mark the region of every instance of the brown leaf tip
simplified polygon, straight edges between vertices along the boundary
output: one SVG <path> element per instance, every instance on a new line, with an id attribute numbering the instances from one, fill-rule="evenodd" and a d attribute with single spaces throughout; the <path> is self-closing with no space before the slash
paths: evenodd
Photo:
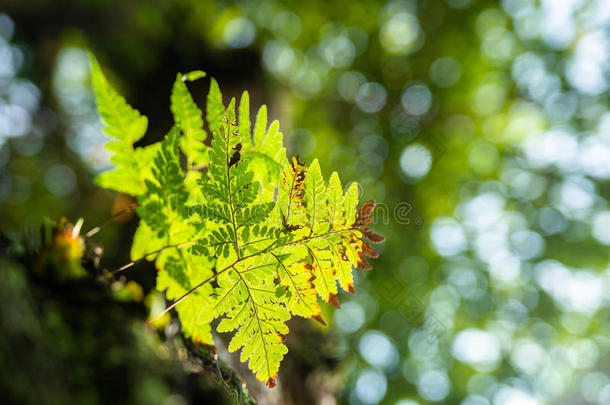
<path id="1" fill-rule="evenodd" d="M 384 241 L 385 241 L 385 237 L 381 235 L 378 234 L 372 230 L 368 228 L 364 228 L 360 230 L 368 240 L 373 243 L 380 243 Z"/>
<path id="2" fill-rule="evenodd" d="M 369 224 L 372 220 L 370 217 L 375 207 L 376 203 L 374 200 L 369 200 L 360 208 L 357 214 L 356 219 L 356 223 L 355 221 L 356 226 L 363 226 Z"/>
<path id="3" fill-rule="evenodd" d="M 349 284 L 348 287 L 348 292 L 353 295 L 355 295 L 356 294 L 353 284 Z"/>
<path id="4" fill-rule="evenodd" d="M 269 378 L 266 382 L 266 386 L 271 389 L 272 388 L 276 387 L 277 384 L 275 379 L 273 378 Z"/>
<path id="5" fill-rule="evenodd" d="M 332 293 L 330 293 L 329 296 L 329 302 L 337 309 L 341 309 L 341 307 L 338 300 L 336 295 Z"/>
<path id="6" fill-rule="evenodd" d="M 322 325 L 325 326 L 327 326 L 327 324 L 320 314 L 317 314 L 312 316 L 312 319 L 316 321 Z"/>
<path id="7" fill-rule="evenodd" d="M 370 245 L 367 243 L 363 241 L 362 247 L 364 255 L 371 258 L 378 258 L 379 256 L 378 252 Z"/>
<path id="8" fill-rule="evenodd" d="M 358 264 L 357 262 L 358 268 L 359 268 L 363 270 L 372 270 L 372 266 L 361 256 L 359 258 Z"/>

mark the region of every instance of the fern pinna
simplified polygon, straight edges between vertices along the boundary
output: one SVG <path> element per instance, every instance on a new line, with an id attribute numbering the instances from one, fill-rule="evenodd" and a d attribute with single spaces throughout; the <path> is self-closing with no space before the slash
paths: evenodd
<path id="1" fill-rule="evenodd" d="M 280 363 L 287 351 L 283 342 L 288 332 L 286 322 L 294 314 L 323 323 L 318 297 L 338 307 L 337 283 L 345 290 L 354 293 L 352 268 L 371 269 L 365 257 L 378 257 L 369 242 L 381 242 L 384 238 L 367 228 L 375 203 L 370 201 L 357 210 L 357 184 L 350 185 L 345 192 L 336 171 L 325 183 L 317 159 L 307 166 L 297 158 L 287 159 L 278 122 L 274 120 L 268 127 L 266 106 L 259 108 L 252 131 L 248 93 L 244 92 L 237 107 L 235 98 L 225 107 L 217 82 L 212 78 L 207 100 L 206 121 L 212 136 L 208 143 L 202 113 L 193 100 L 186 83 L 204 76 L 200 71 L 177 75 L 169 101 L 175 123 L 162 142 L 144 147 L 133 146 L 146 133 L 147 119 L 129 105 L 107 82 L 96 60 L 92 57 L 92 80 L 100 114 L 105 124 L 105 132 L 114 139 L 107 144 L 114 168 L 96 177 L 98 185 L 133 195 L 138 201 L 137 212 L 141 220 L 131 247 L 132 260 L 153 259 L 158 270 L 157 286 L 173 304 L 168 307 L 176 310 L 186 336 L 201 344 L 213 345 L 211 322 L 218 318 L 217 332 L 234 332 L 228 350 L 241 349 L 241 361 L 246 362 L 259 379 L 273 388 Z"/>

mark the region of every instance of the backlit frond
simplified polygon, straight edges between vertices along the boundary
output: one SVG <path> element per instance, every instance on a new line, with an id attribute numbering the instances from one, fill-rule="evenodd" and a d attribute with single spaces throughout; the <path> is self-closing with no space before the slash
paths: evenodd
<path id="1" fill-rule="evenodd" d="M 154 260 L 157 271 L 157 289 L 164 292 L 176 310 L 186 336 L 203 345 L 213 345 L 211 322 L 218 318 L 217 332 L 234 332 L 228 348 L 231 352 L 241 350 L 240 358 L 260 380 L 273 388 L 282 359 L 287 352 L 284 342 L 289 331 L 286 323 L 294 314 L 325 324 L 318 298 L 339 308 L 338 286 L 354 294 L 353 268 L 371 269 L 366 257 L 378 257 L 370 243 L 383 242 L 383 237 L 368 228 L 375 203 L 371 200 L 358 209 L 358 188 L 354 182 L 345 191 L 335 171 L 326 182 L 317 159 L 308 166 L 296 156 L 288 162 L 277 120 L 268 125 L 266 106 L 260 107 L 252 129 L 248 92 L 244 92 L 237 106 L 234 99 L 225 107 L 217 82 L 212 79 L 207 100 L 205 119 L 212 137 L 207 147 L 203 116 L 188 90 L 186 82 L 205 76 L 201 71 L 177 75 L 170 99 L 175 125 L 161 142 L 140 149 L 132 145 L 144 135 L 147 121 L 107 84 L 97 63 L 92 58 L 92 74 L 99 110 L 106 125 L 106 132 L 117 140 L 108 144 L 116 168 L 99 176 L 102 185 L 137 197 L 140 223 L 134 237 L 131 253 L 133 260 Z"/>

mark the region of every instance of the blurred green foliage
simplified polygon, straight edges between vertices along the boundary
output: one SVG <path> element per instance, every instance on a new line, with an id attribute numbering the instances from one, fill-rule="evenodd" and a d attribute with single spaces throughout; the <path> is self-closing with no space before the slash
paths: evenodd
<path id="1" fill-rule="evenodd" d="M 73 226 L 63 220 L 56 224 L 46 220 L 40 229 L 40 235 L 25 234 L 21 241 L 10 241 L 0 234 L 0 261 L 3 277 L 0 294 L 3 305 L 0 315 L 0 325 L 3 331 L 0 341 L 0 384 L 4 403 L 35 404 L 39 403 L 86 404 L 181 404 L 185 402 L 240 403 L 249 404 L 253 401 L 234 373 L 211 357 L 208 352 L 194 347 L 177 333 L 179 325 L 167 324 L 167 330 L 175 330 L 160 339 L 156 331 L 144 324 L 149 309 L 142 303 L 142 287 L 131 281 L 97 277 L 94 273 L 96 260 L 95 251 L 79 234 L 79 225 Z M 151 295 L 148 301 L 153 302 L 155 297 Z"/>
<path id="2" fill-rule="evenodd" d="M 33 114 L 33 123 L 57 122 L 45 130 L 15 131 L 3 118 L 2 137 L 14 130 L 0 152 L 2 224 L 13 230 L 43 214 L 83 216 L 92 224 L 105 217 L 114 197 L 90 186 L 90 175 L 105 165 L 83 49 L 89 47 L 120 74 L 113 77 L 133 105 L 144 111 L 159 134 L 170 127 L 170 112 L 153 102 L 166 95 L 173 72 L 201 68 L 217 77 L 224 88 L 246 88 L 270 106 L 270 115 L 282 121 L 291 153 L 319 157 L 323 172 L 338 170 L 344 179 L 361 183 L 362 199 L 376 199 L 380 204 L 376 229 L 389 239 L 373 273 L 358 275 L 355 297 L 339 296 L 343 309 L 334 315 L 343 383 L 339 402 L 361 404 L 460 403 L 464 404 L 603 403 L 610 401 L 609 357 L 610 225 L 610 118 L 608 99 L 610 11 L 605 1 L 445 0 L 346 2 L 256 0 L 240 2 L 180 0 L 164 2 L 108 2 L 72 1 L 60 8 L 51 1 L 39 0 L 26 4 L 9 0 L 5 8 L 16 24 L 16 46 L 3 16 L 1 51 L 22 56 L 23 74 L 39 85 L 38 96 L 53 112 L 13 95 L 28 91 L 6 90 L 19 81 L 16 68 L 2 78 L 2 108 L 17 104 Z M 128 224 L 121 232 L 111 226 L 99 239 L 117 265 L 127 258 Z"/>

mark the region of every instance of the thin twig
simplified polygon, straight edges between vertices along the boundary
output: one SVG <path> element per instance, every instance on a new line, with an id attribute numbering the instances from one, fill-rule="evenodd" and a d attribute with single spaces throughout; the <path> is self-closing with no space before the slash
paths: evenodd
<path id="1" fill-rule="evenodd" d="M 114 214 L 97 226 L 93 228 L 84 235 L 85 238 L 89 238 L 96 234 L 98 232 L 106 225 L 120 216 L 128 212 L 133 211 L 133 208 L 134 207 L 130 206 Z"/>
<path id="2" fill-rule="evenodd" d="M 149 256 L 154 255 L 160 253 L 166 249 L 171 248 L 179 248 L 189 244 L 195 243 L 197 241 L 190 241 L 179 244 L 173 245 L 167 245 L 157 250 L 148 253 L 139 259 L 128 263 L 121 267 L 110 272 L 113 275 L 125 270 L 144 260 Z"/>

